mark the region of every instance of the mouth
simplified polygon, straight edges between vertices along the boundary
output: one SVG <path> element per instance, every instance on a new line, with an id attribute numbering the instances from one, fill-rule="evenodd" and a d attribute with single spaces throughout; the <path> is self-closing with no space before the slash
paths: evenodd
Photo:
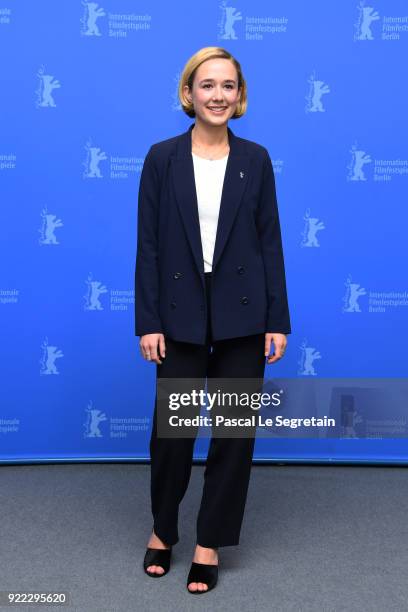
<path id="1" fill-rule="evenodd" d="M 222 106 L 210 106 L 212 107 L 207 107 L 212 113 L 217 114 L 219 115 L 224 113 L 227 108 L 228 107 Z"/>

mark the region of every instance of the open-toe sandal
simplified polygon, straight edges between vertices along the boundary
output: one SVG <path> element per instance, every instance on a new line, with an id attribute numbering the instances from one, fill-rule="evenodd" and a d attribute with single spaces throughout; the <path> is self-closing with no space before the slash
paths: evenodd
<path id="1" fill-rule="evenodd" d="M 187 589 L 189 593 L 194 594 L 199 594 L 206 593 L 215 587 L 217 583 L 218 577 L 218 565 L 208 564 L 203 564 L 192 561 L 191 565 L 187 580 Z M 188 585 L 193 582 L 199 583 L 199 582 L 207 584 L 208 589 L 204 590 L 198 590 L 193 591 L 188 588 Z"/>
<path id="2" fill-rule="evenodd" d="M 172 548 L 166 549 L 158 549 L 147 547 L 145 555 L 143 565 L 145 573 L 151 577 L 162 577 L 169 571 L 170 567 L 171 554 Z M 147 570 L 147 566 L 148 567 L 152 565 L 156 565 L 162 567 L 164 571 L 163 573 L 152 572 Z"/>

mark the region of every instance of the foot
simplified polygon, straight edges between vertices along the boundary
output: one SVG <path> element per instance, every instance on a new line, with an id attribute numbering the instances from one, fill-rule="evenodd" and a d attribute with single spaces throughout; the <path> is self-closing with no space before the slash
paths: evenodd
<path id="1" fill-rule="evenodd" d="M 195 553 L 193 558 L 193 562 L 205 564 L 218 565 L 218 552 L 216 548 L 209 548 L 203 547 L 197 544 L 196 546 Z M 208 589 L 208 585 L 206 583 L 198 582 L 192 582 L 188 584 L 188 589 L 193 592 L 197 591 L 205 591 Z"/>
<path id="2" fill-rule="evenodd" d="M 160 540 L 153 530 L 148 543 L 147 547 L 151 548 L 160 549 L 168 549 L 172 547 L 167 545 L 161 540 Z M 147 570 L 152 573 L 163 574 L 165 570 L 164 568 L 158 565 L 152 565 L 147 567 Z"/>

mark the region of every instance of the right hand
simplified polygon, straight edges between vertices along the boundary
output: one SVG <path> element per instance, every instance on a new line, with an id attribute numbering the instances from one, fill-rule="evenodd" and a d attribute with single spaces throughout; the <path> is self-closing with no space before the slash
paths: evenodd
<path id="1" fill-rule="evenodd" d="M 166 349 L 164 335 L 161 333 L 153 333 L 144 335 L 140 339 L 140 347 L 141 353 L 144 359 L 155 362 L 157 364 L 162 364 L 160 357 L 164 358 Z M 159 347 L 159 355 L 158 352 L 158 345 Z"/>

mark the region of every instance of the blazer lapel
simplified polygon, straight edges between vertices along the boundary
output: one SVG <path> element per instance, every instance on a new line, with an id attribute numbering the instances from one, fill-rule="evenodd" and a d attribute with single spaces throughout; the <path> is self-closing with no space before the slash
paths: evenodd
<path id="1" fill-rule="evenodd" d="M 197 196 L 195 184 L 194 167 L 191 149 L 191 131 L 195 124 L 192 124 L 187 131 L 178 137 L 176 154 L 172 156 L 171 170 L 177 202 L 199 274 L 204 275 L 204 268 L 199 219 Z M 230 150 L 227 162 L 223 185 L 212 268 L 214 270 L 220 258 L 239 207 L 248 179 L 251 158 L 246 151 L 244 143 L 239 141 L 228 126 L 228 133 Z"/>

